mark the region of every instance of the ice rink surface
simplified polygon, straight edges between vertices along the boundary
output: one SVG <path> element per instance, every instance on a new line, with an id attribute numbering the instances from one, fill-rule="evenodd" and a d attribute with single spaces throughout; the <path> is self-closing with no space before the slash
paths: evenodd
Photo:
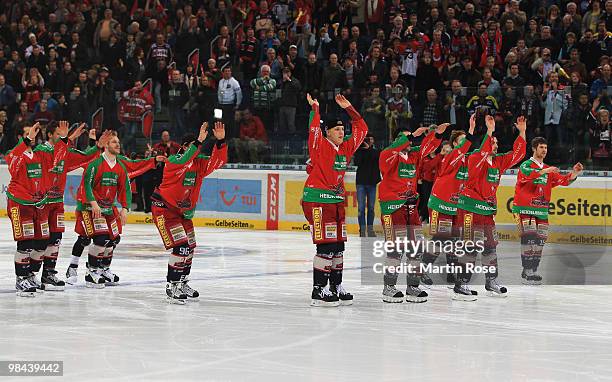
<path id="1" fill-rule="evenodd" d="M 308 233 L 245 231 L 197 228 L 198 244 L 190 284 L 201 292 L 200 301 L 181 306 L 166 304 L 164 291 L 167 256 L 153 225 L 128 225 L 115 255 L 112 268 L 121 278 L 121 285 L 97 291 L 83 287 L 85 257 L 79 269 L 80 284 L 63 292 L 47 292 L 34 298 L 18 298 L 14 293 L 13 243 L 8 219 L 0 219 L 0 321 L 0 360 L 64 360 L 64 380 L 147 381 L 153 380 L 234 381 L 481 381 L 587 381 L 612 380 L 612 286 L 509 286 L 510 296 L 504 300 L 483 296 L 473 303 L 451 301 L 445 285 L 432 288 L 427 304 L 383 304 L 380 299 L 381 287 L 361 285 L 358 237 L 350 236 L 345 257 L 345 283 L 347 289 L 356 295 L 354 306 L 333 308 L 310 308 L 312 245 Z M 500 244 L 501 281 L 506 274 L 519 272 L 518 245 L 504 242 Z M 75 236 L 69 221 L 57 267 L 63 278 Z M 485 288 L 479 283 L 474 287 L 482 294 Z M 35 378 L 47 381 L 59 378 Z"/>

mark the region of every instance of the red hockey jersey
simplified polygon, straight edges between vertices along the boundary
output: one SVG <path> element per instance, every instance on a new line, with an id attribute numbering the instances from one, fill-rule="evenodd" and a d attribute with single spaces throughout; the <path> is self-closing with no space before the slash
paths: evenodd
<path id="1" fill-rule="evenodd" d="M 167 162 L 164 168 L 162 184 L 158 187 L 158 192 L 164 201 L 174 207 L 180 209 L 186 219 L 190 219 L 193 217 L 195 208 L 200 194 L 200 189 L 204 178 L 217 169 L 223 166 L 227 161 L 228 152 L 226 143 L 222 143 L 219 147 L 216 143 L 210 157 L 200 153 L 200 145 L 192 144 L 183 154 L 179 154 L 169 157 Z"/>
<path id="2" fill-rule="evenodd" d="M 117 162 L 126 170 L 128 179 L 131 178 L 136 177 L 149 170 L 154 168 L 156 163 L 154 157 L 138 160 L 132 160 L 120 155 L 117 158 Z M 93 166 L 101 161 L 104 161 L 102 154 L 101 156 L 87 166 L 83 174 L 77 194 L 77 211 L 89 210 L 91 208 L 89 204 L 90 201 L 87 197 L 87 183 L 92 180 L 87 178 L 87 171 Z M 112 213 L 112 206 L 115 199 L 107 209 L 107 213 Z M 131 189 L 129 193 L 130 202 L 127 206 L 128 210 L 131 203 Z M 98 199 L 96 200 L 104 212 L 104 208 Z M 127 195 L 126 197 L 126 204 L 127 202 Z M 128 187 L 129 185 L 129 179 L 128 181 Z"/>
<path id="3" fill-rule="evenodd" d="M 31 152 L 27 152 L 28 146 L 21 138 L 15 148 L 6 155 L 5 160 L 6 160 L 11 178 L 7 191 L 7 197 L 12 200 L 20 204 L 27 205 L 40 205 L 46 203 L 51 178 L 49 172 L 60 162 L 66 157 L 67 145 L 65 141 L 61 140 L 56 143 L 54 147 L 50 147 L 41 145 L 36 146 Z"/>
<path id="4" fill-rule="evenodd" d="M 49 186 L 47 203 L 59 203 L 63 202 L 64 191 L 66 185 L 67 173 L 72 171 L 80 167 L 86 166 L 92 161 L 99 156 L 100 152 L 97 146 L 92 146 L 83 151 L 68 147 L 65 159 L 58 161 L 56 165 L 50 170 L 49 179 Z M 48 142 L 43 145 L 53 150 L 53 146 Z"/>
<path id="5" fill-rule="evenodd" d="M 542 219 L 548 219 L 548 212 L 552 189 L 558 186 L 567 186 L 572 183 L 575 179 L 571 179 L 571 173 L 564 175 L 557 173 L 551 173 L 539 175 L 539 171 L 550 166 L 539 162 L 533 157 L 520 164 L 512 209 L 513 213 L 532 215 Z"/>
<path id="6" fill-rule="evenodd" d="M 312 169 L 305 183 L 303 194 L 303 200 L 307 202 L 324 203 L 336 203 L 343 202 L 345 194 L 344 181 L 344 176 L 352 156 L 362 143 L 368 131 L 367 125 L 361 116 L 352 106 L 346 109 L 352 121 L 352 135 L 345 136 L 343 141 L 338 147 L 323 136 L 320 126 L 320 120 L 319 107 L 315 103 L 310 114 L 308 146 Z"/>
<path id="7" fill-rule="evenodd" d="M 385 215 L 392 213 L 406 203 L 407 199 L 412 198 L 416 201 L 418 197 L 417 188 L 417 169 L 421 160 L 435 150 L 439 146 L 441 137 L 437 136 L 435 132 L 431 132 L 424 139 L 420 146 L 411 147 L 409 153 L 402 152 L 410 143 L 409 138 L 401 133 L 394 142 L 380 153 L 379 162 L 379 166 L 382 176 L 382 180 L 379 186 L 379 200 L 381 207 L 381 213 Z"/>
<path id="8" fill-rule="evenodd" d="M 516 164 L 525 156 L 526 148 L 526 143 L 525 139 L 519 136 L 514 143 L 512 151 L 504 154 L 496 154 L 490 161 L 489 156 L 492 152 L 492 138 L 486 135 L 480 149 L 471 154 L 468 159 L 468 178 L 465 184 L 465 187 L 459 199 L 457 207 L 467 211 L 483 215 L 494 215 L 497 211 L 497 204 L 496 193 L 499 183 L 501 175 L 508 169 Z"/>
<path id="9" fill-rule="evenodd" d="M 466 162 L 467 155 L 472 143 L 469 139 L 463 139 L 450 153 L 443 158 L 433 186 L 431 194 L 427 206 L 431 209 L 447 215 L 456 215 L 457 207 L 457 203 L 468 174 Z"/>

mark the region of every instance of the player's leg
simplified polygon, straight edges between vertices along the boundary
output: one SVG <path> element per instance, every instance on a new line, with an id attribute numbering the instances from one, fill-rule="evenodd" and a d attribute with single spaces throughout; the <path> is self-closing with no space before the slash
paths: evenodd
<path id="1" fill-rule="evenodd" d="M 94 233 L 94 229 L 93 222 L 91 218 L 91 214 L 86 211 L 77 211 L 75 213 L 76 219 L 75 228 L 75 232 L 78 236 L 73 246 L 72 250 L 70 263 L 66 273 L 66 282 L 70 284 L 76 284 L 78 279 L 78 274 L 77 270 L 81 256 L 85 250 L 91 244 Z"/>
<path id="2" fill-rule="evenodd" d="M 11 224 L 13 237 L 16 242 L 16 250 L 14 256 L 14 261 L 16 280 L 16 295 L 23 297 L 34 297 L 36 292 L 36 286 L 29 281 L 30 271 L 30 256 L 33 249 L 34 229 L 33 217 L 34 207 L 21 205 L 16 203 L 8 198 L 7 209 Z"/>
<path id="3" fill-rule="evenodd" d="M 48 220 L 50 235 L 43 257 L 43 271 L 41 281 L 44 286 L 45 290 L 58 291 L 63 291 L 65 288 L 65 282 L 57 277 L 56 265 L 63 233 L 65 229 L 64 226 L 64 212 L 63 203 L 53 203 L 48 205 L 49 211 L 49 216 Z"/>
<path id="4" fill-rule="evenodd" d="M 533 285 L 540 285 L 542 282 L 542 276 L 537 273 L 537 270 L 539 266 L 543 252 L 544 247 L 548 237 L 548 233 L 549 225 L 547 219 L 540 219 L 536 219 L 537 227 L 537 233 L 536 240 L 533 251 L 533 256 L 532 273 L 530 278 Z"/>
<path id="5" fill-rule="evenodd" d="M 454 230 L 454 224 L 455 216 L 444 214 L 431 209 L 429 211 L 429 232 L 431 239 L 435 244 L 431 252 L 427 251 L 423 254 L 422 261 L 425 266 L 435 263 L 438 257 L 442 254 L 445 241 L 456 240 L 453 234 Z M 452 267 L 458 262 L 453 252 L 445 252 L 447 264 Z M 427 273 L 423 273 L 421 280 L 421 284 L 428 286 L 433 285 L 433 281 Z M 447 273 L 447 282 L 453 284 L 455 280 L 454 273 Z"/>
<path id="6" fill-rule="evenodd" d="M 331 292 L 327 286 L 330 278 L 333 262 L 334 251 L 337 251 L 338 222 L 336 220 L 336 209 L 334 205 L 328 205 L 320 203 L 302 202 L 303 211 L 306 218 L 310 225 L 312 238 L 313 242 L 316 246 L 316 253 L 313 258 L 313 289 L 311 295 L 311 306 L 337 306 L 340 304 L 338 296 Z"/>
<path id="7" fill-rule="evenodd" d="M 501 285 L 498 279 L 499 269 L 497 253 L 496 248 L 498 244 L 497 234 L 493 215 L 477 215 L 477 229 L 481 229 L 484 235 L 484 249 L 482 255 L 482 265 L 488 269 L 485 273 L 485 290 L 487 291 L 487 295 L 495 297 L 507 297 L 507 288 Z"/>
<path id="8" fill-rule="evenodd" d="M 100 260 L 100 264 L 102 271 L 102 276 L 104 277 L 106 286 L 113 286 L 118 284 L 120 277 L 113 273 L 110 268 L 115 250 L 121 239 L 122 226 L 119 217 L 119 213 L 117 209 L 113 207 L 113 215 L 105 215 L 104 218 L 107 229 L 107 233 L 109 240 L 105 246 L 104 253 Z M 99 224 L 102 224 L 101 219 Z"/>
<path id="9" fill-rule="evenodd" d="M 42 293 L 45 287 L 38 276 L 38 272 L 41 270 L 46 249 L 50 236 L 48 220 L 49 205 L 44 205 L 34 209 L 34 233 L 33 248 L 30 254 L 30 281 L 35 284 L 37 288 L 37 292 Z"/>
<path id="10" fill-rule="evenodd" d="M 190 301 L 197 301 L 199 297 L 199 292 L 191 287 L 189 284 L 189 276 L 191 271 L 194 253 L 195 253 L 196 244 L 194 227 L 193 226 L 193 222 L 189 219 L 182 218 L 182 225 L 186 233 L 187 237 L 187 242 L 189 249 L 189 253 L 187 258 L 185 261 L 185 271 L 184 276 L 182 279 L 182 290 Z"/>
<path id="11" fill-rule="evenodd" d="M 174 211 L 169 208 L 161 201 L 155 200 L 152 205 L 153 221 L 157 228 L 166 250 L 170 251 L 168 259 L 166 293 L 168 303 L 183 304 L 187 301 L 187 296 L 183 290 L 183 283 L 186 272 L 187 262 L 191 254 L 191 250 L 187 233 L 182 223 L 182 218 L 179 212 Z"/>
<path id="12" fill-rule="evenodd" d="M 419 287 L 422 274 L 421 269 L 421 263 L 425 249 L 425 238 L 418 209 L 416 204 L 409 204 L 405 206 L 407 209 L 407 224 L 408 238 L 413 244 L 414 253 L 407 253 L 407 259 L 408 271 L 406 275 L 407 279 L 406 301 L 416 303 L 426 302 L 428 298 L 428 293 Z"/>
<path id="13" fill-rule="evenodd" d="M 336 247 L 333 249 L 332 264 L 329 282 L 330 284 L 330 291 L 338 296 L 341 305 L 352 305 L 353 301 L 353 295 L 347 291 L 342 284 L 343 272 L 343 257 L 345 249 L 345 242 L 347 239 L 345 220 L 345 207 L 343 203 L 338 203 L 333 205 L 336 209 L 336 226 L 337 238 Z"/>
<path id="14" fill-rule="evenodd" d="M 462 256 L 458 258 L 457 268 L 459 269 L 456 276 L 455 285 L 453 289 L 452 299 L 462 301 L 475 301 L 477 298 L 477 292 L 470 289 L 468 285 L 471 279 L 472 274 L 469 269 L 470 265 L 473 266 L 476 260 L 477 252 L 474 250 L 468 251 Z M 459 240 L 475 242 L 478 238 L 477 233 L 475 229 L 474 214 L 465 210 L 457 209 L 457 222 L 459 222 L 458 232 L 459 236 Z"/>
<path id="15" fill-rule="evenodd" d="M 383 280 L 384 284 L 382 294 L 382 298 L 383 302 L 392 303 L 402 303 L 404 300 L 404 294 L 396 287 L 403 254 L 395 250 L 386 253 Z M 386 242 L 394 242 L 396 238 L 401 238 L 407 236 L 406 219 L 406 211 L 403 207 L 391 213 L 380 216 L 381 218 L 384 236 Z"/>
<path id="16" fill-rule="evenodd" d="M 114 239 L 110 235 L 110 229 L 107 223 L 106 217 L 93 219 L 90 211 L 82 211 L 83 220 L 87 226 L 87 222 L 91 222 L 93 231 L 92 242 L 88 249 L 88 254 L 87 273 L 85 279 L 87 287 L 95 288 L 99 289 L 104 288 L 107 281 L 103 274 L 104 270 L 103 260 L 106 256 L 107 248 L 111 247 Z"/>
<path id="17" fill-rule="evenodd" d="M 534 251 L 537 239 L 537 224 L 535 216 L 524 214 L 514 214 L 515 220 L 519 231 L 521 244 L 521 261 L 523 269 L 521 275 L 523 284 L 529 285 L 533 284 L 532 280 L 533 276 L 534 260 Z"/>

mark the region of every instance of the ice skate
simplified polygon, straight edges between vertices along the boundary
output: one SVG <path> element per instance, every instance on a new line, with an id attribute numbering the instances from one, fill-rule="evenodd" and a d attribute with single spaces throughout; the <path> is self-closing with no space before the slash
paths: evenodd
<path id="1" fill-rule="evenodd" d="M 456 285 L 453 289 L 452 299 L 459 301 L 477 301 L 477 292 L 470 290 L 467 283 L 462 283 L 460 286 Z"/>
<path id="2" fill-rule="evenodd" d="M 17 276 L 16 283 L 16 295 L 22 297 L 35 297 L 36 293 L 36 286 L 32 283 L 28 277 L 23 277 Z"/>
<path id="3" fill-rule="evenodd" d="M 318 286 L 314 286 L 311 296 L 312 300 L 311 302 L 311 306 L 324 307 L 336 307 L 340 305 L 339 297 L 335 294 L 331 292 L 326 287 Z"/>
<path id="4" fill-rule="evenodd" d="M 176 282 L 168 282 L 166 285 L 167 302 L 171 304 L 175 304 L 184 305 L 187 300 L 187 295 L 183 292 L 182 287 L 182 283 L 178 281 Z"/>
<path id="5" fill-rule="evenodd" d="M 41 283 L 36 274 L 32 272 L 31 271 L 28 277 L 28 278 L 31 284 L 33 284 L 35 286 L 37 294 L 38 293 L 44 293 L 45 289 L 45 285 Z"/>
<path id="6" fill-rule="evenodd" d="M 330 285 L 330 291 L 338 297 L 340 304 L 345 306 L 354 304 L 353 303 L 353 295 L 349 293 L 343 288 L 342 284 L 337 284 L 339 285 Z"/>
<path id="7" fill-rule="evenodd" d="M 522 284 L 529 285 L 541 285 L 542 283 L 542 277 L 533 270 L 531 269 L 524 269 L 522 273 Z"/>
<path id="8" fill-rule="evenodd" d="M 57 277 L 57 271 L 53 270 L 43 271 L 41 281 L 44 286 L 44 289 L 48 291 L 65 291 L 65 282 L 61 280 Z"/>
<path id="9" fill-rule="evenodd" d="M 90 288 L 101 289 L 105 287 L 105 283 L 106 279 L 103 277 L 101 269 L 90 268 L 88 267 L 86 276 L 85 277 L 86 287 Z"/>
<path id="10" fill-rule="evenodd" d="M 406 292 L 406 301 L 408 302 L 417 303 L 421 303 L 426 302 L 428 297 L 428 293 L 427 292 L 422 290 L 417 286 L 408 286 Z"/>
<path id="11" fill-rule="evenodd" d="M 104 279 L 107 286 L 112 286 L 117 285 L 119 281 L 119 277 L 115 274 L 107 267 L 108 268 L 104 268 L 100 271 Z"/>
<path id="12" fill-rule="evenodd" d="M 189 302 L 190 301 L 198 301 L 199 299 L 199 292 L 196 290 L 190 287 L 189 283 L 188 285 L 189 280 L 184 280 L 182 283 L 182 291 L 187 297 Z"/>
<path id="13" fill-rule="evenodd" d="M 503 286 L 502 286 L 498 283 L 497 278 L 493 278 L 491 279 L 487 279 L 485 284 L 485 288 L 487 292 L 487 295 L 493 297 L 507 297 L 507 288 Z"/>
<path id="14" fill-rule="evenodd" d="M 382 298 L 383 302 L 392 303 L 402 303 L 404 300 L 404 294 L 400 291 L 393 285 L 385 285 L 382 294 Z"/>
<path id="15" fill-rule="evenodd" d="M 78 273 L 77 268 L 70 266 L 67 268 L 66 275 L 66 283 L 71 285 L 75 285 L 77 283 L 78 279 Z"/>

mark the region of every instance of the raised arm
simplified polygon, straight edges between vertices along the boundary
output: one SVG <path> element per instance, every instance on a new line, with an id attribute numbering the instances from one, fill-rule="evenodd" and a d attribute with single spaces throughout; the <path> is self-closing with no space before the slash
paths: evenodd
<path id="1" fill-rule="evenodd" d="M 309 120 L 309 131 L 308 144 L 309 156 L 312 160 L 317 157 L 318 152 L 323 138 L 323 134 L 320 127 L 320 121 L 319 104 L 317 100 L 312 98 L 310 94 L 307 94 L 307 99 L 312 109 L 310 113 Z"/>
<path id="2" fill-rule="evenodd" d="M 216 141 L 210 157 L 206 158 L 202 155 L 197 157 L 202 157 L 203 161 L 201 161 L 200 168 L 203 177 L 206 177 L 217 169 L 221 168 L 228 161 L 228 152 L 227 145 L 225 141 L 225 127 L 223 123 L 219 121 L 215 123 L 215 127 L 213 131 Z"/>
<path id="3" fill-rule="evenodd" d="M 512 151 L 504 154 L 499 155 L 495 157 L 495 162 L 499 161 L 499 169 L 501 174 L 521 161 L 525 157 L 526 151 L 526 120 L 524 116 L 520 116 L 517 120 L 516 126 L 519 131 L 519 135 L 514 142 Z"/>
<path id="4" fill-rule="evenodd" d="M 342 144 L 347 146 L 347 151 L 351 153 L 351 155 L 360 147 L 368 131 L 368 127 L 362 117 L 346 98 L 342 95 L 338 94 L 335 99 L 339 106 L 343 108 L 350 116 L 352 124 L 352 134 L 344 138 L 345 139 Z"/>

